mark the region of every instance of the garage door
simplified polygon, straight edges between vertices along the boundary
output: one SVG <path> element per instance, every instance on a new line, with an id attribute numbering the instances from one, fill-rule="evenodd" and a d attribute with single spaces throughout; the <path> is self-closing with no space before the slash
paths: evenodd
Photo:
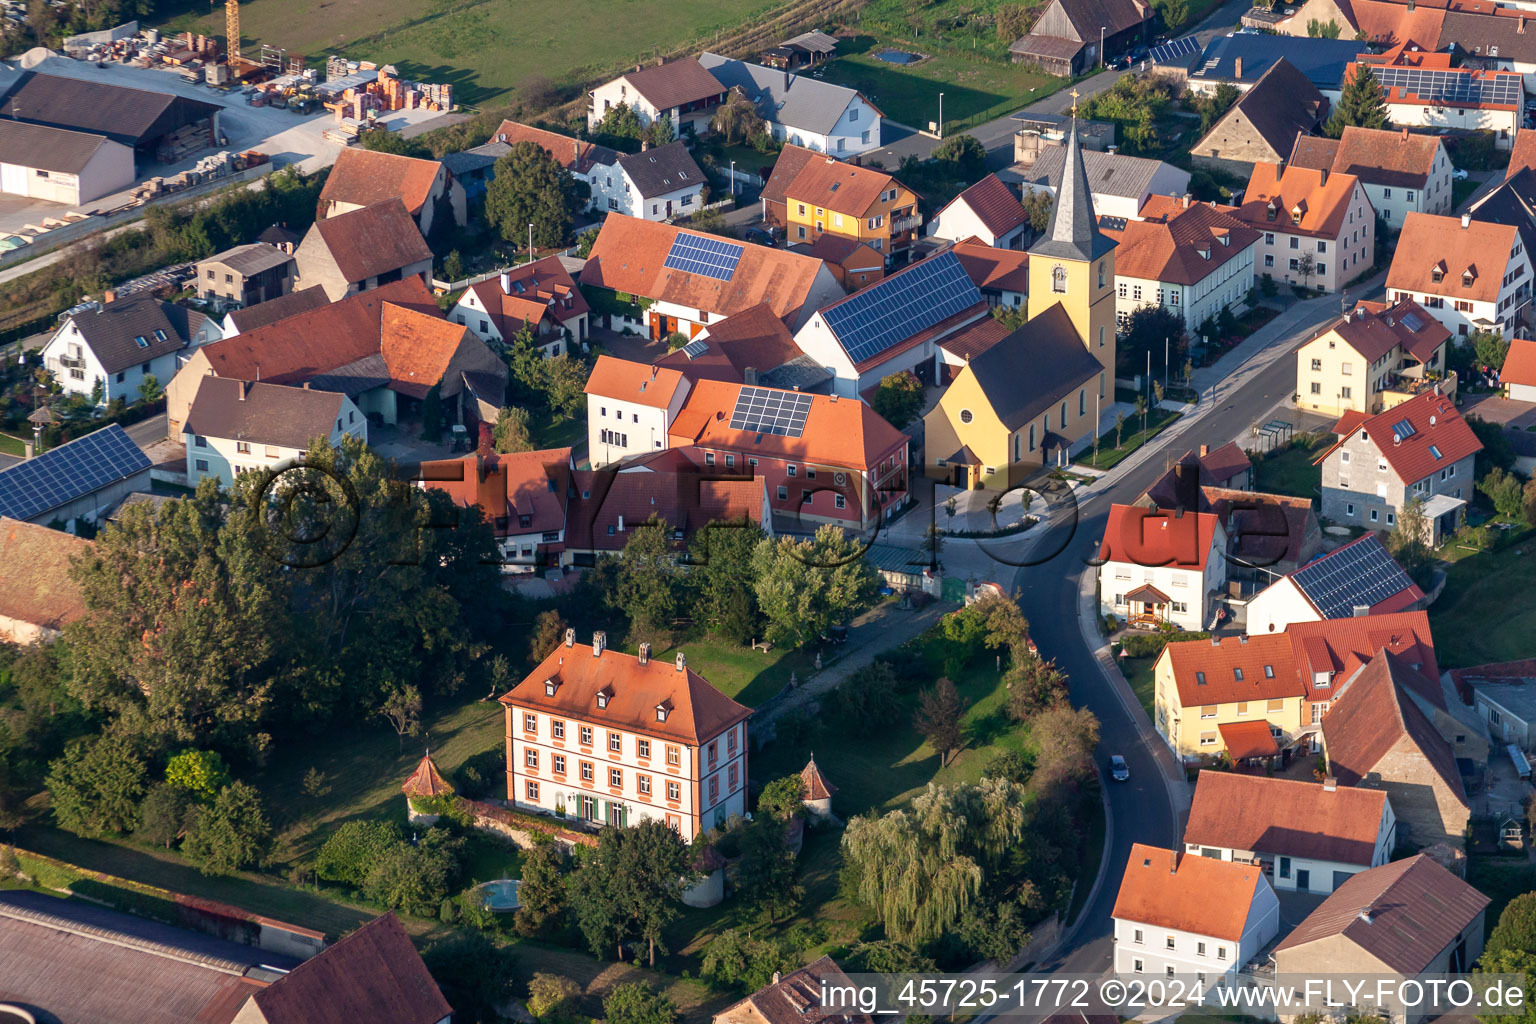
<path id="1" fill-rule="evenodd" d="M 11 164 L 0 164 L 0 191 L 11 194 L 26 195 L 28 186 L 29 170 L 23 166 Z"/>

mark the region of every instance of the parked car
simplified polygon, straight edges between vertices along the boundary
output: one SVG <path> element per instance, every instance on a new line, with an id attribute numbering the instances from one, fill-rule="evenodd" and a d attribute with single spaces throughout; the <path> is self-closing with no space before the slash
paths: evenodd
<path id="1" fill-rule="evenodd" d="M 1129 771 L 1128 766 L 1123 756 L 1117 754 L 1111 756 L 1109 760 L 1109 765 L 1111 777 L 1115 782 L 1124 782 L 1129 780 Z"/>
<path id="2" fill-rule="evenodd" d="M 1464 169 L 1456 168 L 1458 169 L 1453 169 L 1452 176 L 1453 180 L 1460 181 L 1468 180 L 1468 172 Z"/>
<path id="3" fill-rule="evenodd" d="M 836 644 L 842 644 L 847 642 L 848 638 L 848 626 L 833 626 L 828 629 L 827 634 L 820 638 L 825 642 Z"/>
<path id="4" fill-rule="evenodd" d="M 771 230 L 766 230 L 762 228 L 753 227 L 747 229 L 744 233 L 744 237 L 747 242 L 768 247 L 774 247 L 775 241 Z"/>

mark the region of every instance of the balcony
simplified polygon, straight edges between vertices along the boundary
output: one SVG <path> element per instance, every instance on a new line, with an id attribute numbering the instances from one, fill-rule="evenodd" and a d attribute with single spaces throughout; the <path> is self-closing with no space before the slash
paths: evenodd
<path id="1" fill-rule="evenodd" d="M 69 369 L 84 369 L 86 364 L 83 356 L 69 357 L 71 356 L 60 356 L 58 361 L 62 367 Z"/>
<path id="2" fill-rule="evenodd" d="M 1383 409 L 1391 408 L 1408 400 L 1438 387 L 1440 393 L 1454 401 L 1458 383 L 1457 374 L 1453 371 L 1442 374 L 1435 371 L 1426 373 L 1420 365 L 1393 375 L 1380 395 Z"/>
<path id="3" fill-rule="evenodd" d="M 924 221 L 920 213 L 915 212 L 909 215 L 898 217 L 893 217 L 890 223 L 892 237 L 910 232 L 914 232 L 921 227 Z"/>

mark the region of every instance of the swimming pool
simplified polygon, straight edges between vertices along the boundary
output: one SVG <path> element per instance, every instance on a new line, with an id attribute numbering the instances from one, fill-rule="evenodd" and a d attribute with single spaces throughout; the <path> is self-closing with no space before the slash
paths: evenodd
<path id="1" fill-rule="evenodd" d="M 922 55 L 909 52 L 891 49 L 886 49 L 876 53 L 876 58 L 882 61 L 898 65 L 906 65 L 914 63 L 922 59 Z"/>
<path id="2" fill-rule="evenodd" d="M 483 893 L 484 906 L 497 913 L 513 911 L 519 907 L 518 895 L 519 880 L 511 879 L 502 879 L 480 884 L 477 888 Z"/>

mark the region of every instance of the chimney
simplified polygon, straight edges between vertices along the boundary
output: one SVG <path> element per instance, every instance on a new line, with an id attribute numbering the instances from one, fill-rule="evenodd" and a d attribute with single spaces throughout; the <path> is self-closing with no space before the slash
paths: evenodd
<path id="1" fill-rule="evenodd" d="M 1469 228 L 1471 218 L 1469 213 L 1463 213 L 1461 217 L 1461 227 L 1465 229 Z"/>
<path id="2" fill-rule="evenodd" d="M 1199 457 L 1204 458 L 1209 454 L 1209 447 L 1206 443 L 1199 446 Z"/>
<path id="3" fill-rule="evenodd" d="M 772 984 L 776 985 L 780 983 L 781 979 L 781 972 L 775 970 L 772 975 Z"/>
<path id="4" fill-rule="evenodd" d="M 303 382 L 302 387 L 305 390 L 311 390 L 311 382 L 307 380 Z"/>
<path id="5" fill-rule="evenodd" d="M 675 664 L 677 672 L 684 672 L 686 669 L 686 661 L 685 652 L 679 651 L 676 656 Z"/>
<path id="6" fill-rule="evenodd" d="M 1517 29 L 1517 33 L 1523 34 L 1525 30 L 1525 18 L 1523 14 L 1521 14 L 1518 19 Z"/>
<path id="7" fill-rule="evenodd" d="M 600 630 L 593 632 L 592 645 L 593 657 L 599 657 L 605 648 L 606 644 L 606 635 L 605 631 Z"/>
<path id="8" fill-rule="evenodd" d="M 1324 185 L 1326 184 L 1329 172 L 1327 168 L 1323 168 L 1319 170 L 1320 179 L 1319 177 L 1319 184 Z"/>
<path id="9" fill-rule="evenodd" d="M 751 386 L 756 386 L 758 382 L 758 368 L 748 366 L 743 371 L 744 385 Z"/>
<path id="10" fill-rule="evenodd" d="M 1363 604 L 1355 604 L 1352 608 L 1352 617 L 1364 617 L 1370 615 L 1370 606 Z"/>
<path id="11" fill-rule="evenodd" d="M 637 660 L 640 665 L 645 665 L 649 663 L 652 646 L 650 642 L 641 642 L 638 646 L 638 655 Z"/>
<path id="12" fill-rule="evenodd" d="M 115 289 L 105 289 L 103 296 L 104 303 L 111 303 L 116 300 L 117 294 Z"/>
<path id="13" fill-rule="evenodd" d="M 1323 787 L 1326 792 L 1333 792 L 1337 790 L 1337 781 L 1336 777 L 1329 775 L 1323 780 Z"/>
<path id="14" fill-rule="evenodd" d="M 1181 202 L 1183 209 L 1189 209 L 1191 202 L 1191 194 L 1186 192 L 1182 195 Z"/>
<path id="15" fill-rule="evenodd" d="M 579 140 L 572 139 L 573 151 L 573 165 L 579 164 L 580 160 L 580 144 Z"/>
<path id="16" fill-rule="evenodd" d="M 507 295 L 511 295 L 511 283 L 509 271 L 503 271 L 500 275 L 500 283 L 503 293 Z"/>
<path id="17" fill-rule="evenodd" d="M 251 386 L 251 382 L 245 381 L 238 381 L 238 388 L 239 391 L 238 400 L 244 402 L 247 398 L 248 393 Z"/>
<path id="18" fill-rule="evenodd" d="M 641 151 L 643 152 L 649 150 L 649 143 L 648 139 L 642 138 L 641 143 Z"/>
<path id="19" fill-rule="evenodd" d="M 657 56 L 655 63 L 657 67 L 662 67 L 665 63 L 665 58 L 662 56 Z"/>
<path id="20" fill-rule="evenodd" d="M 1409 138 L 1410 134 L 1408 128 L 1404 127 L 1401 131 L 1401 136 L 1403 141 L 1406 142 Z"/>
<path id="21" fill-rule="evenodd" d="M 1235 77 L 1240 80 L 1243 76 L 1244 65 L 1243 58 L 1240 56 L 1235 59 Z"/>
<path id="22" fill-rule="evenodd" d="M 567 628 L 564 633 L 564 646 L 568 647 L 573 647 L 576 634 L 575 628 Z"/>
<path id="23" fill-rule="evenodd" d="M 637 63 L 634 67 L 634 72 L 638 72 L 643 71 L 644 65 Z"/>

